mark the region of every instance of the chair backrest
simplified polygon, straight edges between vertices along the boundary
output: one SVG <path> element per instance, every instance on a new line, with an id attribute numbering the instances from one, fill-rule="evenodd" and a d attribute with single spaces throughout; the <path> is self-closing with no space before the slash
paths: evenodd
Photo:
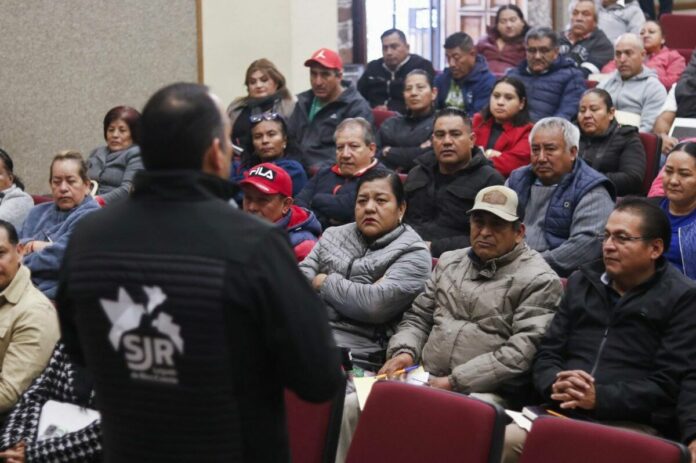
<path id="1" fill-rule="evenodd" d="M 345 379 L 335 397 L 331 400 L 321 403 L 312 403 L 302 400 L 294 392 L 285 389 L 285 402 L 290 452 L 292 461 L 296 462 L 319 463 L 333 463 L 335 459 L 342 416 L 345 393 Z"/>
<path id="2" fill-rule="evenodd" d="M 659 171 L 660 158 L 661 156 L 662 142 L 661 138 L 654 134 L 650 133 L 640 132 L 639 136 L 645 150 L 646 158 L 646 166 L 643 184 L 643 191 L 646 196 L 653 182 Z"/>
<path id="3" fill-rule="evenodd" d="M 34 205 L 43 204 L 41 203 L 51 202 L 53 201 L 53 197 L 49 195 L 38 195 L 32 194 L 31 196 L 34 203 Z"/>
<path id="4" fill-rule="evenodd" d="M 693 54 L 693 49 L 689 48 L 679 48 L 675 50 L 684 57 L 687 67 Z"/>
<path id="5" fill-rule="evenodd" d="M 690 463 L 690 455 L 686 447 L 678 443 L 633 431 L 576 420 L 550 417 L 540 417 L 535 420 L 525 443 L 519 463 L 554 462 L 575 463 L 606 463 L 613 462 L 650 463 Z"/>
<path id="6" fill-rule="evenodd" d="M 347 458 L 347 463 L 396 462 L 449 462 L 464 461 L 470 463 L 499 463 L 504 433 L 504 411 L 499 407 L 464 395 L 432 388 L 392 381 L 376 382 L 373 387 L 359 421 Z"/>
<path id="7" fill-rule="evenodd" d="M 696 16 L 688 14 L 662 14 L 659 21 L 664 32 L 665 44 L 670 48 L 692 49 L 696 47 Z"/>
<path id="8" fill-rule="evenodd" d="M 387 119 L 396 115 L 397 113 L 393 111 L 387 110 L 376 109 L 372 109 L 372 111 L 374 122 L 375 130 L 379 130 L 383 122 Z"/>

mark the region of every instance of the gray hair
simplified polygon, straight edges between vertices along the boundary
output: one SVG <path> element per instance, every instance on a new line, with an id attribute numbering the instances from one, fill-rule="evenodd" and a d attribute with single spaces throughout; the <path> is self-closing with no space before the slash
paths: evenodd
<path id="1" fill-rule="evenodd" d="M 361 128 L 363 132 L 363 136 L 365 144 L 368 145 L 375 143 L 375 137 L 372 129 L 372 125 L 365 118 L 361 117 L 357 117 L 353 118 L 347 118 L 340 122 L 336 128 L 334 134 L 333 138 L 336 143 L 337 134 L 345 129 L 349 126 L 357 126 Z"/>
<path id="2" fill-rule="evenodd" d="M 575 8 L 577 4 L 583 2 L 592 3 L 594 6 L 594 19 L 596 23 L 599 21 L 598 14 L 598 1 L 596 0 L 575 0 L 570 3 L 569 8 L 569 16 L 572 16 L 572 12 Z"/>
<path id="3" fill-rule="evenodd" d="M 540 40 L 546 38 L 550 39 L 551 44 L 554 49 L 557 49 L 559 46 L 558 42 L 559 42 L 558 36 L 551 28 L 547 27 L 534 27 L 529 30 L 525 36 L 525 46 L 530 39 Z"/>
<path id="4" fill-rule="evenodd" d="M 641 53 L 644 49 L 644 44 L 641 38 L 637 34 L 633 33 L 624 33 L 617 38 L 614 43 L 614 47 L 618 46 L 620 41 L 625 41 L 632 42 L 638 49 Z"/>
<path id="5" fill-rule="evenodd" d="M 566 119 L 558 117 L 548 117 L 540 120 L 533 126 L 529 136 L 529 140 L 530 146 L 537 131 L 544 129 L 556 129 L 561 131 L 567 152 L 573 147 L 579 147 L 580 135 L 580 130 Z"/>

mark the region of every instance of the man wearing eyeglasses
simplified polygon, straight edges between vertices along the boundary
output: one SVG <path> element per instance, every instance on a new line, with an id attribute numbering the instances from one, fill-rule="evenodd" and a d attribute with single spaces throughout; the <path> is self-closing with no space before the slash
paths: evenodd
<path id="1" fill-rule="evenodd" d="M 565 119 L 555 117 L 543 119 L 535 124 L 530 134 L 531 154 L 531 165 L 514 170 L 508 179 L 507 185 L 517 192 L 527 228 L 527 244 L 541 254 L 560 277 L 567 277 L 581 265 L 592 261 L 600 257 L 601 249 L 594 237 L 601 232 L 614 205 L 614 186 L 606 177 L 595 170 L 578 157 L 578 150 L 580 135 L 578 128 Z"/>
<path id="2" fill-rule="evenodd" d="M 662 433 L 672 438 L 675 424 L 675 404 L 679 391 L 679 381 L 686 373 L 696 353 L 696 284 L 683 275 L 664 258 L 663 254 L 670 244 L 671 230 L 669 221 L 660 208 L 644 199 L 628 198 L 615 207 L 599 239 L 602 246 L 603 259 L 583 267 L 569 279 L 564 299 L 541 342 L 532 368 L 535 387 L 544 399 L 546 408 L 553 408 L 568 417 L 598 421 L 651 434 Z M 507 426 L 503 462 L 516 462 L 527 433 L 516 425 Z"/>
<path id="3" fill-rule="evenodd" d="M 554 31 L 546 27 L 540 27 L 529 30 L 525 37 L 526 51 L 526 59 L 516 68 L 511 69 L 508 75 L 517 78 L 523 82 L 525 86 L 529 108 L 530 117 L 534 122 L 548 116 L 562 117 L 569 120 L 577 113 L 579 101 L 585 89 L 585 84 L 583 74 L 577 67 L 574 61 L 568 58 L 559 56 L 558 37 Z"/>

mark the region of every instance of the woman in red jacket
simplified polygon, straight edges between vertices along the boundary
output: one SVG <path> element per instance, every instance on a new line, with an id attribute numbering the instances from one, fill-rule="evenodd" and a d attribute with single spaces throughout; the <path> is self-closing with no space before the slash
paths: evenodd
<path id="1" fill-rule="evenodd" d="M 528 137 L 533 125 L 530 121 L 527 106 L 526 91 L 523 84 L 520 80 L 510 77 L 504 77 L 498 80 L 491 93 L 489 105 L 474 116 L 472 124 L 476 139 L 476 144 L 482 147 L 487 158 L 491 160 L 494 166 L 503 176 L 508 177 L 512 170 L 530 164 L 530 147 Z"/>

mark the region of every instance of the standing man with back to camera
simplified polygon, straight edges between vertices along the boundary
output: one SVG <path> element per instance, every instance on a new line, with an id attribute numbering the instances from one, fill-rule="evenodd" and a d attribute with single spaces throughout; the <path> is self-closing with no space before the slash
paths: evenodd
<path id="1" fill-rule="evenodd" d="M 146 171 L 137 177 L 132 198 L 94 214 L 77 228 L 67 249 L 58 297 L 64 344 L 77 363 L 84 363 L 94 377 L 98 409 L 102 416 L 105 461 L 187 462 L 289 461 L 282 388 L 291 388 L 303 399 L 323 402 L 338 392 L 341 379 L 339 356 L 330 335 L 324 307 L 300 273 L 283 232 L 236 209 L 211 194 L 210 177 L 227 178 L 232 155 L 230 122 L 216 97 L 201 85 L 181 83 L 168 86 L 155 93 L 145 106 L 142 118 L 142 155 Z"/>

